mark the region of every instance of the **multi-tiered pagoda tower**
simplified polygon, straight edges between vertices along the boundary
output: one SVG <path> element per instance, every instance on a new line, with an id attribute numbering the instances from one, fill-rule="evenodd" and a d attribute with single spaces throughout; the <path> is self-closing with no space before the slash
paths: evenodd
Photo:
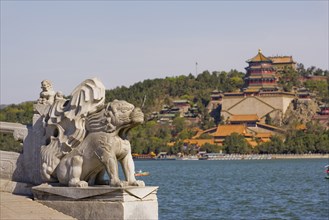
<path id="1" fill-rule="evenodd" d="M 246 94 L 257 94 L 265 92 L 273 92 L 278 91 L 276 72 L 272 64 L 273 64 L 272 60 L 268 58 L 263 55 L 261 50 L 259 48 L 258 54 L 254 57 L 246 61 L 250 65 L 245 68 L 247 72 L 244 79 L 245 83 L 243 87 L 243 92 Z"/>
<path id="2" fill-rule="evenodd" d="M 296 94 L 292 92 L 284 92 L 278 85 L 278 80 L 280 68 L 275 64 L 280 63 L 283 69 L 293 68 L 294 63 L 292 59 L 283 60 L 280 57 L 280 60 L 274 58 L 264 56 L 261 50 L 259 50 L 257 55 L 246 61 L 249 65 L 246 68 L 246 74 L 244 78 L 244 84 L 240 92 L 228 92 L 221 94 L 221 116 L 225 120 L 232 117 L 234 115 L 257 115 L 259 120 L 258 124 L 263 122 L 267 116 L 269 116 L 278 123 L 280 123 L 291 102 L 296 98 Z M 214 108 L 209 108 L 207 109 L 211 110 Z"/>

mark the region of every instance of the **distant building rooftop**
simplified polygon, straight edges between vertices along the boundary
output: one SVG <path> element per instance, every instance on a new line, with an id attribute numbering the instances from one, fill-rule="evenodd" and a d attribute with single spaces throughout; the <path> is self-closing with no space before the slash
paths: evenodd
<path id="1" fill-rule="evenodd" d="M 173 103 L 176 104 L 189 104 L 189 101 L 187 100 L 174 100 Z"/>
<path id="2" fill-rule="evenodd" d="M 187 144 L 191 144 L 195 145 L 200 146 L 204 145 L 208 143 L 209 144 L 215 144 L 214 139 L 185 139 L 183 142 Z"/>
<path id="3" fill-rule="evenodd" d="M 258 62 L 270 62 L 270 63 L 272 62 L 271 59 L 268 58 L 263 55 L 261 49 L 259 49 L 258 52 L 258 54 L 252 58 L 246 61 L 247 63 Z"/>
<path id="4" fill-rule="evenodd" d="M 254 136 L 257 138 L 268 138 L 272 137 L 272 133 L 266 132 L 268 133 L 258 133 Z"/>
<path id="5" fill-rule="evenodd" d="M 231 135 L 233 133 L 237 133 L 243 135 L 247 134 L 246 133 L 246 126 L 244 125 L 219 125 L 215 133 L 211 134 L 212 136 L 216 136 L 225 137 Z"/>
<path id="6" fill-rule="evenodd" d="M 257 114 L 243 114 L 239 115 L 233 115 L 229 117 L 229 121 L 234 122 L 238 122 L 243 121 L 247 122 L 252 121 L 259 121 L 259 118 Z"/>
<path id="7" fill-rule="evenodd" d="M 267 57 L 271 60 L 272 60 L 273 64 L 281 64 L 292 63 L 296 63 L 293 60 L 292 56 L 275 56 L 271 57 Z"/>

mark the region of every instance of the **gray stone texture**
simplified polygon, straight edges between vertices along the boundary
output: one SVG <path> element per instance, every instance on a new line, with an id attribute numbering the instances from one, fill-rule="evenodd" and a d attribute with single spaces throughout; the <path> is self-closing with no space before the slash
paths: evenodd
<path id="1" fill-rule="evenodd" d="M 158 187 L 126 187 L 122 188 L 118 187 L 101 186 L 84 188 L 68 187 L 60 187 L 47 185 L 43 184 L 32 189 L 36 201 L 61 212 L 81 220 L 84 219 L 132 219 L 158 219 L 158 203 L 156 194 Z"/>
<path id="2" fill-rule="evenodd" d="M 0 151 L 0 178 L 3 179 L 12 180 L 18 182 L 26 182 L 27 180 L 25 173 L 25 171 L 23 161 L 23 155 L 19 153 L 14 152 Z"/>
<path id="3" fill-rule="evenodd" d="M 31 189 L 32 185 L 27 183 L 20 182 L 16 182 L 6 179 L 0 179 L 0 190 L 1 192 L 5 192 L 12 193 L 18 195 L 24 195 L 32 197 L 33 195 Z"/>
<path id="4" fill-rule="evenodd" d="M 259 97 L 258 96 L 236 97 L 224 96 L 222 104 L 222 115 L 225 120 L 231 115 L 241 114 L 241 109 L 243 109 L 243 114 L 257 114 L 259 118 L 264 118 L 268 113 L 272 118 L 276 118 L 280 123 L 289 105 L 295 97 L 282 95 L 277 96 Z"/>
<path id="5" fill-rule="evenodd" d="M 71 220 L 76 219 L 70 216 L 64 214 L 32 200 L 31 198 L 6 192 L 0 192 L 0 219 L 3 220 L 47 220 Z"/>

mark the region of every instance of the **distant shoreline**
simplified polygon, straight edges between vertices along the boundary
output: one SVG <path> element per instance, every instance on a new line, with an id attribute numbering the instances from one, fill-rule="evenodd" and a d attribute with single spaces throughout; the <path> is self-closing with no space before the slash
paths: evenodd
<path id="1" fill-rule="evenodd" d="M 329 154 L 272 154 L 272 159 L 329 159 Z"/>
<path id="2" fill-rule="evenodd" d="M 148 157 L 138 158 L 134 158 L 134 160 L 155 160 L 153 161 L 162 160 L 266 160 L 287 159 L 328 159 L 329 161 L 329 154 L 221 154 L 217 155 L 213 155 L 206 157 L 190 156 L 192 155 L 180 157 L 174 156 L 167 156 L 162 158 Z"/>

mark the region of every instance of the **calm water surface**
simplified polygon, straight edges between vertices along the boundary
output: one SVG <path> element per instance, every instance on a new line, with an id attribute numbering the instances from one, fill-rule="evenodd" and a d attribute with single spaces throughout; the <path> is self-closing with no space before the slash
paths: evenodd
<path id="1" fill-rule="evenodd" d="M 314 220 L 329 219 L 329 180 L 325 179 L 324 166 L 329 163 L 329 160 L 317 159 L 298 159 L 296 160 L 251 160 L 229 161 L 135 161 L 136 170 L 150 171 L 151 175 L 146 177 L 137 177 L 150 186 L 159 186 L 158 194 L 159 210 L 159 219 L 165 220 L 170 219 L 310 219 Z"/>

